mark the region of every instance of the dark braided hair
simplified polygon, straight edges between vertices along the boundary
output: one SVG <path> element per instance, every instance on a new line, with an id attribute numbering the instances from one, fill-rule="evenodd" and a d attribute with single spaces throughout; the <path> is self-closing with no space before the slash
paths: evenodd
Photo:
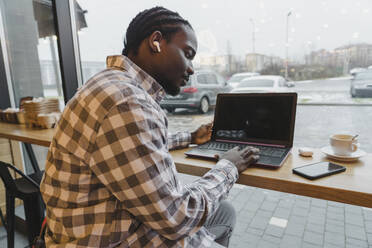
<path id="1" fill-rule="evenodd" d="M 173 34 L 180 30 L 179 24 L 188 25 L 191 29 L 192 27 L 188 21 L 184 19 L 176 12 L 171 11 L 163 7 L 156 7 L 145 10 L 136 15 L 136 16 L 131 22 L 128 27 L 124 41 L 124 48 L 122 54 L 127 56 L 130 50 L 135 56 L 138 52 L 138 49 L 142 41 L 150 35 L 155 31 L 160 31 L 167 42 L 169 42 Z"/>

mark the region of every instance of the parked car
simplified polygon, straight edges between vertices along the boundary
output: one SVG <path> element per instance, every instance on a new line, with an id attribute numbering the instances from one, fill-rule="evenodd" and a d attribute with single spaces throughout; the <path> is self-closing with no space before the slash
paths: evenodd
<path id="1" fill-rule="evenodd" d="M 257 76 L 244 79 L 234 88 L 230 91 L 233 93 L 254 92 L 283 92 L 288 91 L 287 87 L 294 87 L 294 82 L 286 80 L 281 76 L 268 75 L 266 76 Z"/>
<path id="2" fill-rule="evenodd" d="M 242 73 L 237 73 L 233 74 L 231 78 L 228 80 L 227 84 L 233 88 L 237 86 L 243 79 L 255 76 L 259 76 L 260 74 L 256 72 L 246 72 Z"/>
<path id="3" fill-rule="evenodd" d="M 350 89 L 350 93 L 352 97 L 372 97 L 372 70 L 366 70 L 368 71 L 357 73 L 356 75 L 351 81 Z"/>
<path id="4" fill-rule="evenodd" d="M 367 69 L 358 67 L 356 68 L 351 69 L 349 73 L 354 77 L 359 73 L 366 71 L 366 70 Z M 369 67 L 368 68 L 369 70 Z"/>
<path id="5" fill-rule="evenodd" d="M 164 99 L 160 103 L 161 107 L 165 109 L 169 112 L 174 112 L 176 108 L 180 108 L 197 109 L 202 113 L 208 112 L 209 108 L 215 105 L 218 93 L 229 92 L 231 89 L 227 84 L 225 80 L 218 74 L 212 71 L 203 70 L 201 71 L 197 71 L 192 75 L 190 76 L 189 80 L 185 86 L 181 88 L 180 94 L 176 96 L 166 95 Z"/>

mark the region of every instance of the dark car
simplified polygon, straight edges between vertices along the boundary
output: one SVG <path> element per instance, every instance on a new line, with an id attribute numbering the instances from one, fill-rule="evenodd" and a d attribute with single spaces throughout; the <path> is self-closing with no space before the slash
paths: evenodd
<path id="1" fill-rule="evenodd" d="M 164 99 L 160 102 L 161 107 L 165 109 L 171 113 L 177 108 L 197 109 L 202 113 L 207 113 L 210 107 L 216 104 L 217 93 L 228 92 L 231 88 L 227 84 L 225 80 L 218 74 L 212 71 L 197 71 L 191 76 L 185 87 L 181 87 L 180 94 L 176 96 L 166 95 Z"/>
<path id="2" fill-rule="evenodd" d="M 366 70 L 368 71 L 361 72 L 356 74 L 354 78 L 351 80 L 350 93 L 352 97 L 372 97 L 372 70 Z"/>

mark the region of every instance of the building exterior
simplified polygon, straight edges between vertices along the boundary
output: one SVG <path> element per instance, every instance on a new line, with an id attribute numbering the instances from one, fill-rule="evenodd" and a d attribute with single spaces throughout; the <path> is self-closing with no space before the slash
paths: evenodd
<path id="1" fill-rule="evenodd" d="M 284 61 L 280 57 L 264 55 L 265 54 L 252 53 L 248 53 L 250 54 L 246 54 L 245 61 L 247 71 L 256 72 L 258 72 L 262 70 L 266 67 L 270 65 L 283 65 Z"/>

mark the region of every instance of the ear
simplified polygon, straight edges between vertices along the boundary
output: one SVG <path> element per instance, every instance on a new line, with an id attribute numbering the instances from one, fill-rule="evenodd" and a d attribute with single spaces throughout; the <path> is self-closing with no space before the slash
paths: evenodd
<path id="1" fill-rule="evenodd" d="M 159 31 L 155 31 L 149 36 L 148 43 L 149 47 L 152 53 L 157 53 L 161 52 L 161 41 L 163 40 L 162 33 Z"/>

